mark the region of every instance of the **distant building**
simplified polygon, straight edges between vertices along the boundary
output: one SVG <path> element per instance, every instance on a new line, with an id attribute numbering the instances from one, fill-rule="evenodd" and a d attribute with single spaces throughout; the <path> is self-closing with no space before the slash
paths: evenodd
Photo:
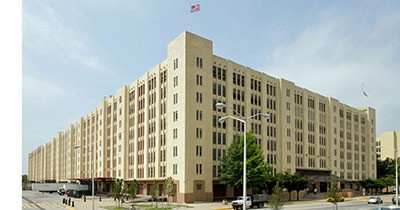
<path id="1" fill-rule="evenodd" d="M 387 158 L 395 159 L 395 152 L 396 148 L 399 149 L 398 138 L 400 134 L 400 131 L 386 131 L 382 133 L 381 133 L 379 137 L 377 139 L 377 145 L 383 147 L 378 149 L 377 153 L 378 159 L 384 160 Z"/>
<path id="2" fill-rule="evenodd" d="M 191 33 L 185 31 L 169 44 L 167 58 L 145 74 L 128 85 L 123 86 L 112 96 L 107 97 L 92 111 L 79 119 L 44 145 L 29 153 L 29 180 L 38 182 L 43 181 L 63 182 L 77 180 L 84 182 L 90 181 L 93 161 L 96 191 L 111 192 L 115 178 L 122 178 L 127 186 L 135 178 L 140 184 L 140 194 L 150 194 L 152 183 L 157 182 L 161 193 L 163 181 L 170 176 L 175 180 L 176 188 L 175 202 L 210 201 L 218 197 L 241 195 L 241 190 L 219 184 L 220 162 L 235 134 L 243 132 L 243 124 L 230 119 L 223 124 L 218 123 L 218 119 L 222 116 L 235 114 L 229 109 L 220 111 L 215 108 L 216 102 L 222 102 L 232 107 L 246 117 L 262 111 L 271 114 L 270 120 L 252 119 L 247 124 L 247 130 L 252 131 L 264 151 L 265 160 L 274 167 L 274 173 L 285 172 L 300 173 L 309 177 L 312 182 L 312 189 L 317 188 L 318 192 L 326 192 L 332 175 L 338 178 L 342 188 L 360 190 L 359 180 L 366 178 L 376 178 L 376 167 L 375 110 L 369 107 L 361 109 L 354 108 L 330 97 L 325 97 L 306 89 L 296 86 L 293 82 L 273 77 L 213 54 L 213 46 L 211 41 Z"/>

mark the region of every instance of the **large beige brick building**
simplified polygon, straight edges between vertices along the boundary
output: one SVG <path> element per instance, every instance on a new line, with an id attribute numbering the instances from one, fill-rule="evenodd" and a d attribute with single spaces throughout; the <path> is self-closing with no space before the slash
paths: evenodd
<path id="1" fill-rule="evenodd" d="M 400 131 L 386 131 L 381 133 L 377 139 L 377 145 L 383 147 L 378 149 L 377 154 L 379 159 L 384 160 L 387 158 L 395 159 L 396 154 L 395 151 L 399 149 L 398 138 L 400 135 Z"/>
<path id="2" fill-rule="evenodd" d="M 215 107 L 216 102 L 222 102 L 239 111 L 242 115 L 247 116 L 260 112 L 266 112 L 271 114 L 270 120 L 252 119 L 247 124 L 247 130 L 251 130 L 256 137 L 264 152 L 265 158 L 274 168 L 274 173 L 287 171 L 291 173 L 298 172 L 309 177 L 313 186 L 322 192 L 327 190 L 327 185 L 331 174 L 340 178 L 342 188 L 359 190 L 358 181 L 365 178 L 376 178 L 375 109 L 369 108 L 357 109 L 342 103 L 333 98 L 323 96 L 309 90 L 296 86 L 293 82 L 271 76 L 221 57 L 214 55 L 211 41 L 185 31 L 169 44 L 167 58 L 140 78 L 121 88 L 112 96 L 106 97 L 93 111 L 82 117 L 58 134 L 51 141 L 29 153 L 29 180 L 38 182 L 45 181 L 64 182 L 78 180 L 82 182 L 90 180 L 93 160 L 96 191 L 111 192 L 114 178 L 123 178 L 127 186 L 134 178 L 141 183 L 140 194 L 150 194 L 150 187 L 155 182 L 159 184 L 160 189 L 165 178 L 171 176 L 176 180 L 176 202 L 209 201 L 216 197 L 232 196 L 242 192 L 219 184 L 220 162 L 235 134 L 244 131 L 243 125 L 231 119 L 222 124 L 218 123 L 218 117 L 235 114 L 229 109 L 219 111 Z"/>

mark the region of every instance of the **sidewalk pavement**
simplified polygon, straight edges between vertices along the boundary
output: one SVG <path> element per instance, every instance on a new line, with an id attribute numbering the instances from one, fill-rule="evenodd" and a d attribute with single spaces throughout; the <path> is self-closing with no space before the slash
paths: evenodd
<path id="1" fill-rule="evenodd" d="M 71 198 L 71 205 L 65 205 L 66 209 L 73 210 L 91 210 L 93 209 L 92 207 L 93 203 L 92 200 L 92 196 L 86 196 L 86 203 L 83 198 Z M 100 207 L 105 206 L 115 206 L 116 204 L 113 198 L 109 198 L 101 197 L 101 201 L 100 202 L 100 197 L 96 196 L 95 197 L 94 204 L 94 208 L 96 210 L 101 210 L 105 209 Z M 72 202 L 74 202 L 74 207 L 72 207 Z"/>
<path id="2" fill-rule="evenodd" d="M 177 208 L 173 209 L 181 209 L 202 210 L 227 210 L 232 208 L 230 204 L 224 204 L 221 202 L 197 202 L 199 203 L 178 204 Z M 74 201 L 74 207 L 65 205 L 66 209 L 73 210 L 92 210 L 92 199 L 91 195 L 86 197 L 86 202 L 81 198 L 71 198 L 71 201 Z M 109 198 L 101 197 L 101 202 L 98 196 L 95 196 L 94 205 L 94 210 L 103 210 L 105 206 L 116 206 L 116 202 L 113 198 Z M 293 201 L 289 201 L 284 205 L 294 205 L 299 204 L 323 202 L 327 202 L 326 199 L 320 199 L 316 200 L 307 200 Z M 362 196 L 350 198 L 345 199 L 345 201 L 356 200 L 367 201 L 370 195 Z M 392 195 L 379 195 L 385 200 L 391 199 Z M 132 204 L 128 202 L 124 202 L 123 207 L 129 208 Z M 146 202 L 146 204 L 150 204 L 152 202 Z M 159 207 L 163 204 L 159 203 L 158 205 Z"/>
<path id="3" fill-rule="evenodd" d="M 215 210 L 223 210 L 232 209 L 230 205 L 228 204 L 222 204 L 222 202 L 201 202 L 201 203 L 179 204 L 178 203 L 175 209 L 180 209 L 203 210 L 211 209 Z M 81 198 L 71 198 L 71 204 L 73 200 L 74 202 L 74 207 L 66 205 L 65 204 L 66 209 L 73 210 L 92 210 L 92 199 L 91 195 L 86 197 L 86 202 Z M 94 209 L 97 210 L 103 210 L 105 206 L 116 206 L 116 200 L 115 202 L 113 198 L 104 198 L 103 196 L 100 203 L 99 197 L 95 196 L 94 205 Z M 128 210 L 132 203 L 128 202 L 126 202 L 121 206 L 128 208 Z M 159 203 L 158 206 L 160 207 L 167 204 L 163 204 Z M 151 204 L 151 202 L 147 202 L 144 204 Z M 134 203 L 137 204 L 141 204 L 139 203 Z"/>

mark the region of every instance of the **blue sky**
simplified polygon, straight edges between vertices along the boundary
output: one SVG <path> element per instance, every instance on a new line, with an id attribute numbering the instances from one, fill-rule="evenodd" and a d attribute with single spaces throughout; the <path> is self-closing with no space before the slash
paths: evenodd
<path id="1" fill-rule="evenodd" d="M 185 30 L 197 34 L 213 41 L 214 54 L 231 60 L 278 78 L 284 78 L 321 95 L 333 97 L 353 107 L 374 107 L 377 111 L 377 134 L 389 130 L 399 130 L 400 108 L 399 90 L 400 70 L 400 1 L 319 1 L 277 1 L 255 0 L 251 1 L 203 0 L 194 1 L 172 0 L 147 1 L 131 0 L 93 0 L 81 1 L 51 0 L 32 1 L 22 0 L 22 173 L 27 174 L 28 153 L 47 142 L 81 117 L 94 109 L 103 100 L 104 96 L 112 95 L 123 85 L 129 84 L 166 58 L 168 43 Z M 191 3 L 201 4 L 201 11 L 194 13 L 189 13 Z M 362 91 L 367 92 L 368 97 L 363 96 Z"/>

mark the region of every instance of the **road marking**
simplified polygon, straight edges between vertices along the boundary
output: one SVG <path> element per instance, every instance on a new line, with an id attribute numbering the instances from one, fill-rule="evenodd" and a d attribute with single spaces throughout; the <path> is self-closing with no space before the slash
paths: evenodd
<path id="1" fill-rule="evenodd" d="M 33 208 L 37 208 L 37 206 L 33 204 L 27 203 L 28 204 L 23 204 L 23 208 L 26 209 L 26 208 L 29 209 Z"/>
<path id="2" fill-rule="evenodd" d="M 72 210 L 74 209 L 69 207 L 70 206 L 65 206 L 61 204 L 55 203 L 50 203 L 46 202 L 44 203 L 26 203 L 22 205 L 22 208 L 25 209 L 35 209 L 40 208 L 40 209 L 57 208 L 62 208 L 62 209 L 66 208 Z"/>
<path id="3" fill-rule="evenodd" d="M 32 204 L 38 208 L 42 210 L 46 210 L 45 209 L 41 207 L 34 202 L 27 198 L 23 196 L 22 197 L 23 199 Z"/>

